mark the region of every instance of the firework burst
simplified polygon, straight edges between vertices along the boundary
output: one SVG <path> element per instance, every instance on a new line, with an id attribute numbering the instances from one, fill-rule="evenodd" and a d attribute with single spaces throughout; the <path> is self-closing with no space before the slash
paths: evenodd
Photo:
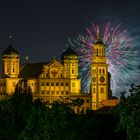
<path id="1" fill-rule="evenodd" d="M 114 95 L 118 95 L 121 91 L 126 90 L 125 86 L 126 87 L 132 83 L 134 83 L 134 80 L 136 80 L 138 76 L 138 67 L 139 63 L 138 56 L 138 52 L 135 48 L 135 44 L 132 39 L 128 35 L 128 31 L 126 30 L 121 31 L 120 25 L 115 26 L 111 26 L 111 24 L 107 23 L 105 27 L 102 31 L 98 25 L 92 24 L 91 28 L 86 28 L 86 32 L 87 34 L 86 36 L 80 35 L 76 38 L 72 40 L 70 39 L 68 40 L 68 44 L 78 53 L 79 57 L 79 77 L 81 78 L 82 82 L 82 90 L 85 92 L 89 92 L 90 86 L 90 66 L 93 54 L 93 49 L 92 45 L 96 42 L 96 38 L 97 34 L 100 30 L 102 38 L 102 42 L 104 43 L 106 47 L 105 50 L 105 54 L 107 59 L 108 69 L 111 75 L 111 88 L 113 92 Z"/>

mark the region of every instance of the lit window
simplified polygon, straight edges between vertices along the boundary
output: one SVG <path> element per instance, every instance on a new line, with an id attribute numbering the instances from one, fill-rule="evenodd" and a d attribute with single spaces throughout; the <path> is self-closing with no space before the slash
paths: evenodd
<path id="1" fill-rule="evenodd" d="M 66 86 L 68 86 L 68 83 L 66 83 Z"/>
<path id="2" fill-rule="evenodd" d="M 93 93 L 95 93 L 95 88 L 93 88 Z"/>
<path id="3" fill-rule="evenodd" d="M 103 68 L 103 73 L 105 73 L 105 70 Z"/>
<path id="4" fill-rule="evenodd" d="M 59 83 L 56 83 L 56 86 L 59 86 Z"/>
<path id="5" fill-rule="evenodd" d="M 74 69 L 72 69 L 72 74 L 74 74 Z"/>
<path id="6" fill-rule="evenodd" d="M 44 83 L 41 83 L 41 86 L 44 86 Z"/>
<path id="7" fill-rule="evenodd" d="M 46 86 L 49 86 L 49 83 L 47 81 Z"/>
<path id="8" fill-rule="evenodd" d="M 100 92 L 103 93 L 104 93 L 104 88 L 100 88 Z"/>
<path id="9" fill-rule="evenodd" d="M 51 86 L 54 86 L 54 83 L 51 83 Z"/>

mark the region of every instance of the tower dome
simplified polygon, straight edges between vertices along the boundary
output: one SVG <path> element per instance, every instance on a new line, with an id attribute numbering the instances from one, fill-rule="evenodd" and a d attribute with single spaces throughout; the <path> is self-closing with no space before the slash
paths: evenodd
<path id="1" fill-rule="evenodd" d="M 9 39 L 9 45 L 7 49 L 2 52 L 2 60 L 1 58 L 2 64 L 2 77 L 12 77 L 17 78 L 19 74 L 19 73 L 20 57 L 19 52 L 13 48 L 12 43 L 12 37 L 10 34 Z"/>
<path id="2" fill-rule="evenodd" d="M 61 57 L 62 61 L 64 59 L 78 59 L 78 54 L 70 47 L 69 47 L 62 53 Z"/>
<path id="3" fill-rule="evenodd" d="M 9 45 L 7 49 L 2 52 L 2 57 L 19 57 L 19 52 L 13 48 L 12 41 L 12 36 L 10 34 L 9 39 Z"/>
<path id="4" fill-rule="evenodd" d="M 100 34 L 98 31 L 97 35 L 97 39 L 96 43 L 93 44 L 93 55 L 96 56 L 105 56 L 105 45 L 101 40 Z"/>

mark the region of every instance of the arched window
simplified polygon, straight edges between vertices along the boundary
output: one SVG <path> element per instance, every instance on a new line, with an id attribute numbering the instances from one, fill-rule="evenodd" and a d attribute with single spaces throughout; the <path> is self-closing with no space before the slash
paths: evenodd
<path id="1" fill-rule="evenodd" d="M 99 69 L 99 73 L 101 73 L 101 69 Z"/>
<path id="2" fill-rule="evenodd" d="M 104 75 L 105 71 L 103 68 L 103 73 Z"/>
<path id="3" fill-rule="evenodd" d="M 104 87 L 100 88 L 100 92 L 103 93 L 104 93 L 104 88 L 102 88 Z"/>
<path id="4" fill-rule="evenodd" d="M 74 69 L 72 69 L 72 74 L 74 74 Z"/>
<path id="5" fill-rule="evenodd" d="M 95 93 L 95 88 L 93 88 L 93 93 Z"/>

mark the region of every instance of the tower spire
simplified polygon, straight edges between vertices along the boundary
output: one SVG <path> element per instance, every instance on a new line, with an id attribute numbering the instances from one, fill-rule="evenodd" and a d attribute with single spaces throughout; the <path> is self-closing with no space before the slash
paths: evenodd
<path id="1" fill-rule="evenodd" d="M 12 46 L 12 40 L 13 38 L 11 34 L 8 36 L 9 40 L 9 46 Z"/>
<path id="2" fill-rule="evenodd" d="M 98 30 L 97 35 L 97 42 L 101 42 L 100 30 L 99 32 Z"/>

